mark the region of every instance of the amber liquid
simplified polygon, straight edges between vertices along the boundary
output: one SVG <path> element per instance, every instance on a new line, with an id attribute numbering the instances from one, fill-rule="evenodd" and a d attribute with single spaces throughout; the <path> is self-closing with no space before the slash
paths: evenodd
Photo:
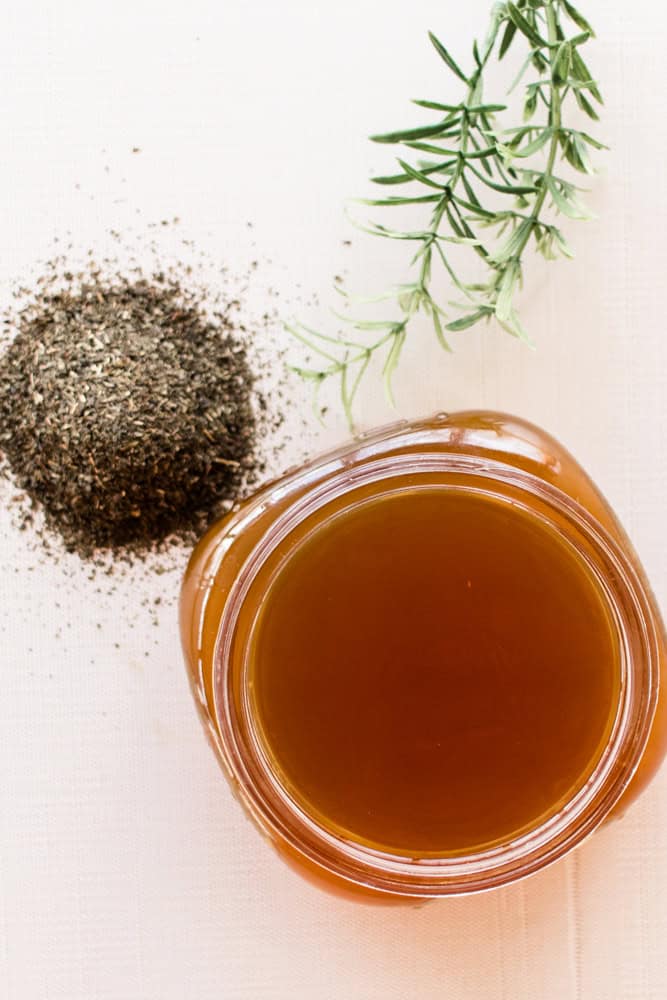
<path id="1" fill-rule="evenodd" d="M 619 695 L 619 654 L 608 612 L 595 579 L 567 543 L 534 515 L 496 498 L 431 487 L 368 500 L 320 525 L 288 555 L 273 580 L 256 621 L 250 653 L 251 689 L 266 753 L 289 793 L 325 826 L 356 841 L 412 857 L 474 851 L 522 833 L 557 810 L 586 780 L 608 739 Z"/>

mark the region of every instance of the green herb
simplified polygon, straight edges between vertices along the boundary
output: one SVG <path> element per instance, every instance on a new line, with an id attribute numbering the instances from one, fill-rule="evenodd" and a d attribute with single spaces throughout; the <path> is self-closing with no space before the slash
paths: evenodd
<path id="1" fill-rule="evenodd" d="M 602 97 L 581 54 L 582 47 L 594 34 L 586 19 L 568 0 L 521 0 L 494 4 L 486 40 L 472 45 L 472 69 L 464 71 L 433 33 L 429 37 L 441 60 L 466 90 L 459 104 L 420 100 L 415 104 L 438 113 L 435 123 L 374 136 L 372 141 L 401 146 L 406 152 L 398 158 L 399 172 L 372 179 L 389 193 L 384 197 L 364 201 L 377 208 L 424 204 L 429 214 L 423 227 L 409 232 L 373 223 L 365 230 L 379 236 L 415 244 L 411 280 L 383 297 L 396 301 L 398 316 L 383 322 L 350 321 L 351 336 L 329 336 L 299 324 L 289 330 L 325 361 L 320 367 L 295 369 L 304 378 L 313 381 L 316 391 L 327 379 L 339 378 L 343 406 L 349 422 L 361 381 L 373 357 L 381 357 L 387 395 L 392 401 L 392 376 L 398 364 L 411 322 L 419 312 L 429 315 L 441 346 L 450 351 L 447 333 L 461 331 L 493 318 L 511 335 L 528 340 L 517 311 L 516 297 L 522 283 L 524 254 L 531 244 L 548 260 L 574 253 L 554 219 L 559 214 L 575 220 L 589 218 L 578 196 L 578 187 L 560 173 L 564 163 L 582 175 L 593 173 L 589 151 L 606 148 L 588 133 L 565 123 L 565 110 L 580 109 L 584 116 L 597 121 Z M 495 117 L 507 107 L 484 96 L 484 73 L 493 58 L 500 60 L 521 41 L 523 60 L 511 90 L 523 85 L 523 121 L 518 127 L 502 128 Z M 434 298 L 434 284 L 444 273 L 457 298 L 447 310 Z M 472 282 L 463 276 L 470 256 L 482 263 L 484 275 Z M 414 163 L 411 151 L 428 155 Z M 391 194 L 398 187 L 411 189 L 405 194 Z"/>

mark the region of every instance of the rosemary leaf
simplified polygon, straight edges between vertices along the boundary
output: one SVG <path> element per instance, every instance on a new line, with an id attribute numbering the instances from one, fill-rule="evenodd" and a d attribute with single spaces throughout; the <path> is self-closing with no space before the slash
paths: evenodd
<path id="1" fill-rule="evenodd" d="M 507 11 L 510 19 L 514 26 L 518 30 L 535 46 L 539 49 L 546 47 L 548 43 L 542 38 L 536 30 L 520 12 L 514 3 L 508 2 L 507 7 Z"/>
<path id="2" fill-rule="evenodd" d="M 447 324 L 447 330 L 454 332 L 459 332 L 468 329 L 477 324 L 480 320 L 489 316 L 491 312 L 485 308 L 480 308 L 471 314 L 465 315 Z"/>
<path id="3" fill-rule="evenodd" d="M 375 135 L 371 136 L 371 141 L 378 143 L 392 144 L 436 136 L 441 134 L 447 127 L 447 120 L 430 126 L 425 126 L 379 135 Z"/>
<path id="4" fill-rule="evenodd" d="M 562 4 L 571 19 L 582 31 L 587 32 L 589 36 L 594 37 L 594 31 L 589 23 L 577 9 L 567 0 L 562 0 Z"/>
<path id="5" fill-rule="evenodd" d="M 468 83 L 468 79 L 461 70 L 442 44 L 432 32 L 429 32 L 429 39 L 440 56 L 452 72 L 463 82 L 467 84 Z"/>
<path id="6" fill-rule="evenodd" d="M 393 374 L 398 364 L 400 356 L 406 337 L 405 325 L 402 325 L 395 330 L 391 347 L 386 359 L 383 369 L 384 382 L 386 393 L 389 401 L 393 406 L 394 402 L 392 380 Z"/>
<path id="7" fill-rule="evenodd" d="M 498 56 L 499 60 L 503 58 L 509 49 L 516 34 L 517 29 L 516 25 L 513 21 L 509 21 L 506 25 L 502 40 L 499 49 Z"/>

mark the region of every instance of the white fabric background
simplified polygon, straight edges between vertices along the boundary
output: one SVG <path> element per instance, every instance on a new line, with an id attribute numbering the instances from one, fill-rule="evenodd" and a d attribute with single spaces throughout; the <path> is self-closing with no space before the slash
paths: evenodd
<path id="1" fill-rule="evenodd" d="M 90 580 L 74 558 L 57 564 L 36 556 L 30 535 L 16 533 L 3 512 L 0 629 L 3 665 L 0 705 L 0 995 L 3 1000 L 252 1000 L 301 997 L 311 1000 L 663 1000 L 667 995 L 667 770 L 621 823 L 603 830 L 564 863 L 507 890 L 413 910 L 377 910 L 329 899 L 295 877 L 264 846 L 229 795 L 196 721 L 181 662 L 173 603 L 179 570 L 159 577 L 137 571 L 115 582 Z M 335 273 L 361 293 L 403 277 L 403 250 L 352 233 L 341 209 L 345 197 L 366 192 L 369 171 L 388 167 L 390 152 L 367 143 L 365 135 L 419 120 L 408 97 L 458 98 L 424 37 L 431 27 L 462 57 L 486 22 L 488 3 L 380 0 L 315 4 L 306 0 L 206 0 L 102 3 L 26 1 L 4 6 L 0 20 L 0 173 L 3 294 L 53 250 L 52 238 L 70 233 L 75 252 L 107 246 L 107 229 L 141 232 L 164 217 L 181 216 L 182 234 L 240 273 L 256 255 L 261 263 L 247 301 L 303 316 L 316 291 L 327 308 Z M 600 34 L 589 56 L 608 98 L 601 133 L 611 144 L 591 195 L 598 221 L 566 226 L 579 254 L 574 264 L 530 265 L 523 313 L 538 347 L 534 353 L 495 331 L 461 334 L 454 357 L 441 357 L 426 329 L 415 335 L 396 389 L 403 415 L 474 405 L 506 408 L 542 423 L 571 447 L 607 493 L 639 549 L 660 600 L 667 595 L 664 286 L 667 135 L 664 72 L 665 5 L 649 0 L 580 0 Z M 363 420 L 368 426 L 390 417 L 378 387 L 364 396 Z M 335 414 L 325 429 L 311 428 L 310 449 L 342 439 L 345 428 Z M 171 231 L 158 234 L 164 254 L 187 254 Z M 144 603 L 162 597 L 157 627 Z"/>

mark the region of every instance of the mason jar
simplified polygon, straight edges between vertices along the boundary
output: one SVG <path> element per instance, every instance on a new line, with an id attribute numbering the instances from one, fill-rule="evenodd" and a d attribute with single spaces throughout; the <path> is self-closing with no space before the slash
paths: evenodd
<path id="1" fill-rule="evenodd" d="M 667 697 L 660 686 L 667 640 L 657 604 L 630 542 L 603 496 L 572 456 L 552 437 L 522 419 L 492 412 L 470 411 L 399 423 L 361 437 L 266 485 L 210 529 L 194 549 L 183 584 L 180 611 L 182 642 L 193 692 L 204 727 L 232 790 L 258 830 L 291 866 L 325 889 L 368 901 L 397 903 L 490 889 L 526 876 L 563 857 L 601 824 L 621 815 L 655 773 L 667 749 Z M 608 663 L 595 665 L 613 676 L 608 717 L 597 744 L 578 765 L 579 773 L 543 792 L 547 797 L 531 819 L 484 842 L 449 841 L 446 828 L 439 843 L 394 843 L 376 816 L 373 835 L 330 814 L 284 763 L 280 740 L 261 717 L 263 673 L 258 667 L 256 634 L 274 592 L 296 556 L 334 524 L 342 524 L 369 503 L 407 504 L 417 491 L 463 504 L 470 497 L 501 512 L 506 532 L 528 523 L 537 547 L 550 538 L 574 570 L 585 574 L 609 626 Z M 388 752 L 386 773 L 379 776 L 395 813 L 409 797 L 409 779 Z M 572 733 L 563 720 L 554 719 L 550 760 L 575 759 Z M 516 775 L 508 774 L 499 792 L 510 805 L 523 794 L 521 783 L 531 771 L 515 748 Z M 428 688 L 405 703 L 413 733 L 418 733 L 421 714 L 438 713 Z M 512 741 L 514 733 L 502 725 L 505 699 L 512 705 L 523 692 L 512 689 L 511 670 L 497 705 L 499 740 Z M 499 798 L 480 794 L 476 809 L 491 830 Z M 314 726 L 302 704 L 294 706 L 291 727 Z M 340 742 L 327 747 L 331 759 L 347 741 L 345 716 L 338 720 Z M 365 725 L 350 690 L 350 727 Z M 533 703 L 540 712 L 540 678 L 536 676 Z M 458 755 L 449 753 L 448 769 L 463 765 Z M 484 741 L 486 718 L 477 722 L 477 738 Z M 355 789 L 355 768 L 348 765 L 348 788 Z M 557 691 L 558 677 L 551 664 L 549 684 Z M 264 644 L 262 656 L 270 661 L 275 652 Z M 567 642 L 568 620 L 562 622 L 563 642 Z M 389 693 L 377 690 L 378 705 Z M 335 770 L 324 768 L 321 783 Z M 458 622 L 447 620 L 446 628 L 455 630 Z M 317 560 L 307 571 L 318 575 Z M 339 622 L 343 643 L 347 624 Z M 524 628 L 534 628 L 528 613 Z M 317 654 L 311 665 L 317 679 Z M 442 795 L 448 794 L 443 770 Z"/>

